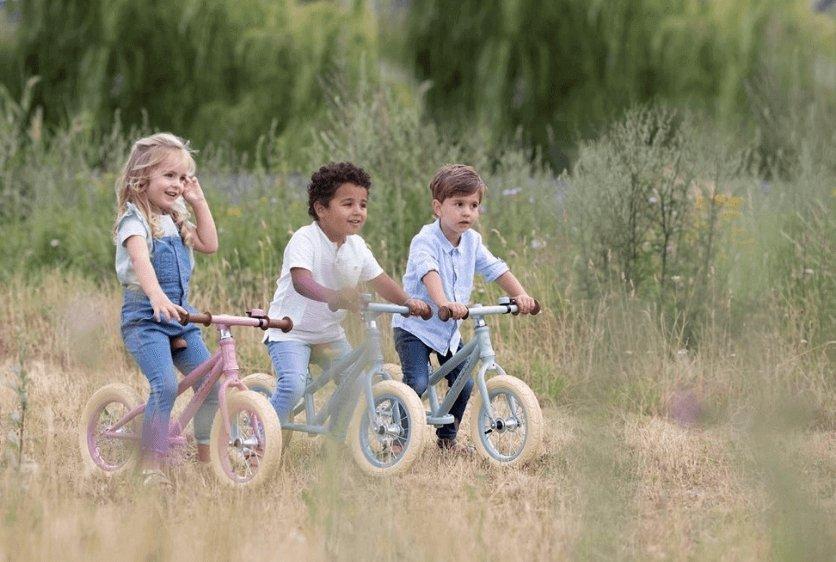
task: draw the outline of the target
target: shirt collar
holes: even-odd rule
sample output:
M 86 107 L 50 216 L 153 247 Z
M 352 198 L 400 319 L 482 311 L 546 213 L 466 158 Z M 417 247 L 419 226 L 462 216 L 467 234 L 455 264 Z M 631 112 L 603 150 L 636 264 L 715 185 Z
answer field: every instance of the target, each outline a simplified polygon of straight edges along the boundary
M 315 226 L 316 230 L 322 241 L 328 247 L 335 251 L 338 249 L 337 244 L 329 239 L 325 232 L 321 228 L 318 221 L 314 220 L 312 224 Z
M 459 250 L 459 248 L 453 245 L 445 235 L 442 230 L 440 224 L 440 220 L 436 219 L 434 223 L 431 225 L 434 233 L 440 242 L 442 247 L 442 249 L 445 253 L 450 254 L 454 252 Z M 460 240 L 459 247 L 462 243 L 462 240 Z

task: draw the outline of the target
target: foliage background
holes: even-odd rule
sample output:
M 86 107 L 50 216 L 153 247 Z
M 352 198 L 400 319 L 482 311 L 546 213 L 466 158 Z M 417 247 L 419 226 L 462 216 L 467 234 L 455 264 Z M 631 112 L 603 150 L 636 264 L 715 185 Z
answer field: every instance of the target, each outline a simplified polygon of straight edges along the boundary
M 44 467 L 57 465 L 50 447 L 75 460 L 72 438 L 77 406 L 99 385 L 122 378 L 145 391 L 118 338 L 119 289 L 113 275 L 114 180 L 134 138 L 165 128 L 189 137 L 198 150 L 198 172 L 219 226 L 221 250 L 197 263 L 194 296 L 200 309 L 235 311 L 270 300 L 285 243 L 295 229 L 306 223 L 305 186 L 310 173 L 325 161 L 351 159 L 370 171 L 374 180 L 365 238 L 388 273 L 400 276 L 411 236 L 430 219 L 426 182 L 442 162 L 474 164 L 489 184 L 480 229 L 490 248 L 506 260 L 546 311 L 538 318 L 501 318 L 491 325 L 502 365 L 532 386 L 551 420 L 542 460 L 510 476 L 435 462 L 417 486 L 426 491 L 452 470 L 457 474 L 433 501 L 456 501 L 478 521 L 518 520 L 514 505 L 535 505 L 525 518 L 556 552 L 579 557 L 669 557 L 813 558 L 833 550 L 836 412 L 833 359 L 836 162 L 836 27 L 832 11 L 813 9 L 807 1 L 619 1 L 390 2 L 284 1 L 134 2 L 17 0 L 0 3 L 0 358 L 15 393 L 0 393 L 2 437 L 20 421 L 21 372 L 36 370 L 31 414 L 37 422 L 26 450 Z M 338 484 L 365 498 L 371 486 L 325 462 L 312 477 L 292 472 L 314 452 L 303 446 L 284 475 L 304 492 L 277 499 L 309 537 L 325 536 L 359 552 L 374 539 L 343 523 L 359 517 L 334 491 Z M 67 509 L 116 494 L 108 510 L 133 497 L 131 489 L 95 487 L 67 474 L 39 481 L 42 502 L 24 502 L 14 462 L 3 459 L 10 524 L 0 549 L 33 525 L 49 536 L 40 510 L 60 482 L 73 481 Z M 395 554 L 420 541 L 394 525 L 397 516 L 374 509 Z M 267 369 L 256 335 L 241 335 L 241 362 L 247 371 Z M 487 552 L 483 527 L 471 521 L 457 527 L 469 538 L 455 553 Z M 385 506 L 414 501 L 414 486 L 374 490 Z M 63 404 L 47 381 L 51 369 L 76 393 L 74 404 Z M 492 303 L 497 287 L 479 284 L 473 299 Z M 211 500 L 203 497 L 183 508 L 200 513 Z M 31 347 L 32 333 L 51 344 Z M 519 552 L 511 538 L 502 552 Z

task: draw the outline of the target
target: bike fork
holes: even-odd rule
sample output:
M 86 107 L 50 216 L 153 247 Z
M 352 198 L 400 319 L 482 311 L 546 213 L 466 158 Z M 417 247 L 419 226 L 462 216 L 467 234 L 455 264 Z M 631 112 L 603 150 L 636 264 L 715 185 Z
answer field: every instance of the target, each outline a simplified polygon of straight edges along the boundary
M 477 387 L 481 397 L 487 414 L 492 426 L 496 423 L 496 418 L 491 403 L 489 394 L 487 388 L 485 377 L 487 371 L 495 371 L 499 375 L 506 375 L 505 371 L 494 361 L 490 361 L 482 364 L 475 378 Z

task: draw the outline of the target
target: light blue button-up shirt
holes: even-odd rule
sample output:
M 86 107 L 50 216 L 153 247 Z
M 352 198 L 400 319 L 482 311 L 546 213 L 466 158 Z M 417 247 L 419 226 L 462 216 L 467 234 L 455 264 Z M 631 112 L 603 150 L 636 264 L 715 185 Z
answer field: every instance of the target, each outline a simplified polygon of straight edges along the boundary
M 473 287 L 474 276 L 477 272 L 490 282 L 495 280 L 509 270 L 506 263 L 492 254 L 484 245 L 480 234 L 473 229 L 469 229 L 463 233 L 458 246 L 453 246 L 443 233 L 438 220 L 424 227 L 411 241 L 406 272 L 403 277 L 403 288 L 411 297 L 423 300 L 430 304 L 433 314 L 431 320 L 425 321 L 417 317 L 404 318 L 399 315 L 394 315 L 392 325 L 410 332 L 434 350 L 445 356 L 451 348 L 455 352 L 461 339 L 459 327 L 461 321 L 442 322 L 437 316 L 437 307 L 433 302 L 422 279 L 429 271 L 437 271 L 441 279 L 446 297 L 453 302 L 468 304 Z

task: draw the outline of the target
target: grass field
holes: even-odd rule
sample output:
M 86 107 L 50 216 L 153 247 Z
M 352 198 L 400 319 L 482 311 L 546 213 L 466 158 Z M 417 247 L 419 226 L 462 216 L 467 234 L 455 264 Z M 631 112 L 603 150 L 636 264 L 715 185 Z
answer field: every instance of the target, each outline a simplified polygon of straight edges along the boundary
M 512 321 L 524 335 L 519 341 L 496 329 L 499 361 L 537 390 L 545 415 L 545 437 L 539 456 L 525 467 L 509 470 L 491 468 L 478 459 L 444 457 L 433 445 L 431 433 L 424 454 L 407 474 L 393 479 L 371 480 L 356 469 L 345 448 L 320 438 L 295 438 L 273 483 L 260 491 L 230 492 L 189 461 L 172 471 L 175 487 L 171 494 L 150 494 L 130 478 L 85 475 L 75 438 L 82 405 L 97 387 L 109 382 L 126 382 L 144 394 L 146 384 L 121 347 L 117 329 L 119 292 L 57 271 L 37 285 L 13 283 L 3 289 L 3 302 L 25 304 L 2 310 L 3 342 L 7 347 L 16 323 L 29 351 L 21 364 L 29 380 L 21 467 L 16 465 L 7 434 L 15 429 L 6 413 L 20 410 L 18 395 L 6 386 L 0 393 L 6 466 L 1 484 L 3 525 L 0 534 L 0 557 L 11 560 L 60 559 L 272 559 L 498 560 L 503 559 L 828 559 L 836 542 L 832 521 L 836 506 L 836 432 L 833 428 L 832 374 L 825 357 L 811 362 L 807 353 L 787 354 L 758 380 L 750 357 L 704 358 L 686 353 L 638 358 L 634 373 L 654 369 L 644 378 L 657 381 L 644 393 L 661 395 L 642 406 L 625 407 L 628 398 L 578 390 L 586 383 L 571 378 L 582 371 L 580 358 L 555 362 L 550 377 L 530 367 L 533 344 L 522 341 L 566 335 L 562 353 L 575 357 L 577 344 L 549 311 L 536 318 L 494 318 L 493 327 Z M 260 331 L 240 328 L 236 333 L 244 372 L 268 370 L 269 362 L 258 341 Z M 769 373 L 796 373 L 813 382 L 816 367 L 822 387 L 807 383 L 807 402 L 779 398 Z M 11 349 L 4 347 L 2 368 L 8 382 L 21 381 Z M 584 376 L 608 380 L 607 388 L 626 388 L 613 378 L 591 372 Z M 549 390 L 549 382 L 563 381 L 563 391 Z M 771 384 L 776 392 L 760 392 Z
M 148 385 L 126 353 L 119 335 L 120 291 L 112 271 L 113 181 L 135 131 L 99 136 L 79 123 L 51 132 L 48 142 L 7 103 L 0 124 L 0 325 L 0 560 L 125 558 L 140 560 L 257 558 L 426 560 L 581 559 L 831 560 L 836 549 L 836 398 L 833 362 L 836 307 L 833 262 L 836 145 L 831 106 L 784 112 L 759 139 L 721 137 L 697 117 L 663 108 L 636 110 L 579 149 L 574 169 L 558 176 L 521 148 L 488 155 L 477 139 L 449 142 L 421 116 L 382 92 L 365 92 L 358 99 L 336 99 L 331 116 L 302 161 L 287 162 L 276 139 L 264 138 L 254 158 L 211 146 L 198 155 L 199 173 L 218 223 L 221 251 L 197 261 L 191 301 L 200 310 L 234 313 L 269 302 L 287 237 L 305 222 L 304 178 L 324 161 L 355 160 L 375 178 L 364 237 L 387 272 L 398 278 L 411 236 L 429 219 L 426 182 L 441 162 L 466 161 L 481 170 L 489 187 L 480 229 L 492 252 L 506 259 L 529 292 L 545 305 L 540 316 L 491 318 L 494 348 L 505 370 L 529 383 L 543 407 L 546 423 L 543 447 L 534 461 L 518 469 L 497 470 L 476 459 L 445 458 L 430 444 L 408 474 L 388 480 L 370 480 L 359 473 L 342 447 L 320 439 L 294 438 L 276 480 L 263 490 L 230 493 L 189 462 L 173 471 L 173 493 L 151 495 L 130 479 L 84 475 L 76 438 L 78 417 L 89 395 L 108 382 L 126 382 L 145 397 Z M 242 374 L 270 369 L 257 329 L 236 330 Z M 497 287 L 477 284 L 473 299 L 488 304 L 499 296 Z M 383 345 L 388 362 L 396 359 L 388 334 Z

